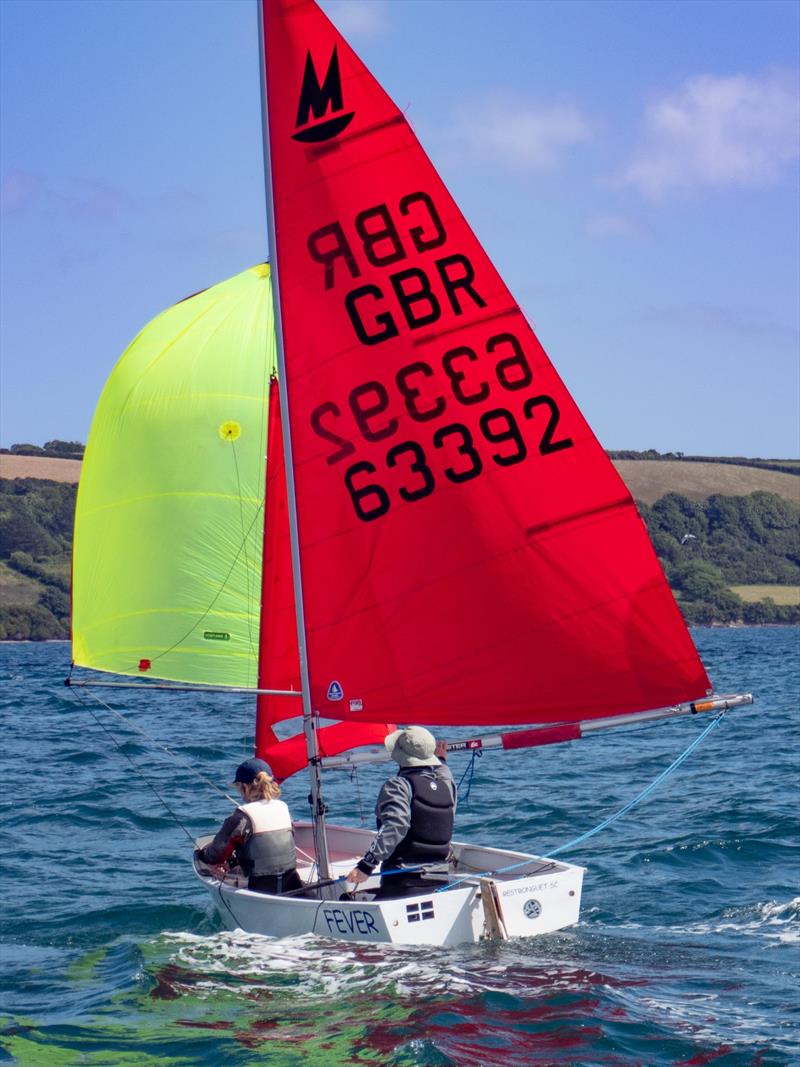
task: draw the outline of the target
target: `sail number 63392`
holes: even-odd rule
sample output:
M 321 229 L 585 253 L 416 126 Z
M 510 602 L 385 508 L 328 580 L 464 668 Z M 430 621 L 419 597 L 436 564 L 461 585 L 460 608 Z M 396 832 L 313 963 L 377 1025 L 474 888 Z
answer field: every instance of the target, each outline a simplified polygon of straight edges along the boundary
M 451 423 L 437 429 L 431 438 L 434 451 L 452 447 L 454 459 L 442 469 L 446 480 L 456 484 L 467 482 L 479 476 L 484 469 L 484 461 L 469 428 L 462 423 Z M 387 468 L 404 468 L 407 477 L 397 491 L 400 498 L 409 503 L 423 499 L 434 492 L 436 481 L 425 450 L 418 441 L 407 440 L 395 445 L 387 451 L 385 461 Z M 528 456 L 528 446 L 512 412 L 504 408 L 494 408 L 483 413 L 479 421 L 480 432 L 486 442 L 501 447 L 489 453 L 490 459 L 499 466 L 506 467 L 522 462 Z M 364 460 L 349 465 L 343 477 L 357 516 L 364 521 L 372 521 L 387 513 L 391 505 L 390 492 L 373 478 L 378 472 L 375 463 Z M 553 439 L 558 410 L 552 397 L 539 395 L 526 400 L 522 410 L 526 419 L 532 419 L 539 408 L 543 408 L 547 418 L 538 445 L 539 454 L 545 455 L 572 447 L 573 443 L 570 438 Z
M 394 375 L 392 398 L 386 384 L 375 379 L 350 389 L 344 410 L 331 399 L 317 406 L 311 414 L 311 427 L 317 436 L 334 447 L 325 458 L 330 466 L 355 456 L 354 437 L 373 445 L 399 433 L 402 416 L 411 420 L 411 425 L 434 423 L 432 435 L 424 445 L 418 440 L 401 440 L 385 453 L 386 472 L 396 469 L 403 482 L 396 492 L 403 501 L 412 502 L 428 497 L 435 489 L 436 477 L 431 465 L 434 455 L 445 479 L 456 484 L 468 482 L 482 473 L 486 459 L 503 468 L 524 461 L 529 447 L 517 420 L 535 421 L 539 429 L 537 445 L 540 456 L 570 448 L 574 442 L 557 429 L 561 415 L 555 398 L 542 393 L 525 398 L 518 416 L 506 407 L 497 406 L 497 390 L 517 407 L 533 383 L 534 373 L 519 338 L 506 330 L 487 338 L 482 355 L 464 344 L 445 351 L 438 368 L 420 359 L 400 368 Z M 344 472 L 344 483 L 359 519 L 370 521 L 388 512 L 390 505 L 390 492 L 373 477 L 379 473 L 376 464 L 366 459 L 351 463 Z M 471 429 L 455 412 L 475 411 L 483 409 L 475 428 L 475 415 L 470 416 Z M 497 447 L 487 453 L 484 442 Z

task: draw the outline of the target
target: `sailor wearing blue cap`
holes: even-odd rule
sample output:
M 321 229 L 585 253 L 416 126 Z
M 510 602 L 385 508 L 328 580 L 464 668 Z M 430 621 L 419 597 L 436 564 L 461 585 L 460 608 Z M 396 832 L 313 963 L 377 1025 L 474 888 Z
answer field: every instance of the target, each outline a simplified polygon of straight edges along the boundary
M 243 801 L 225 821 L 212 842 L 199 852 L 198 859 L 212 866 L 224 864 L 233 856 L 248 877 L 248 889 L 263 893 L 278 894 L 302 888 L 303 884 L 296 870 L 296 853 L 291 815 L 285 802 L 280 800 L 280 785 L 271 777 L 267 762 L 252 757 L 237 766 L 233 782 Z

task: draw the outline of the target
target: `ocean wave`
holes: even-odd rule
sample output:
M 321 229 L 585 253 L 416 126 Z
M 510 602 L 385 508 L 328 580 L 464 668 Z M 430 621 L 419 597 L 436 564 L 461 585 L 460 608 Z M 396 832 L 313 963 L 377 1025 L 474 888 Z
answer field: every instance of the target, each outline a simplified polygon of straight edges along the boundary
M 222 931 L 210 937 L 178 932 L 161 935 L 158 943 L 185 976 L 192 975 L 192 984 L 227 985 L 232 974 L 238 986 L 250 982 L 255 989 L 274 982 L 282 986 L 288 979 L 305 997 L 325 998 L 343 993 L 384 993 L 391 989 L 402 995 L 426 993 L 435 996 L 494 993 L 522 996 L 550 995 L 558 991 L 584 992 L 595 987 L 609 988 L 637 983 L 638 979 L 618 977 L 601 969 L 578 964 L 568 951 L 576 946 L 575 936 L 560 934 L 536 939 L 462 946 L 456 949 L 419 946 L 348 944 L 308 935 L 277 940 L 241 931 Z
M 765 943 L 795 945 L 800 945 L 800 896 L 786 901 L 772 901 L 727 907 L 716 917 L 693 922 L 665 925 L 637 922 L 625 922 L 617 924 L 616 929 L 620 931 L 649 931 L 664 934 L 693 937 L 700 937 L 730 933 L 762 938 Z
M 728 932 L 750 936 L 759 936 L 767 942 L 787 944 L 800 944 L 800 896 L 787 901 L 773 901 L 758 903 L 752 905 L 726 908 L 718 919 L 707 922 L 693 924 L 683 928 L 687 933 L 703 935 L 707 933 L 720 934 Z

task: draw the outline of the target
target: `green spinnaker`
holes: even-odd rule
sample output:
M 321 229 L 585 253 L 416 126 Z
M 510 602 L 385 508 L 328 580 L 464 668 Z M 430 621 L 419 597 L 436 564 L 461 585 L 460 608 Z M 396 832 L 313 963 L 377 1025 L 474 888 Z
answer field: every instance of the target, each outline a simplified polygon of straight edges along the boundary
M 179 681 L 241 686 L 257 685 L 269 379 L 276 366 L 269 266 L 259 265 L 172 306 L 147 325 L 125 351 L 108 380 L 96 410 L 86 450 L 78 492 L 73 557 L 73 660 L 78 665 L 125 675 L 148 676 Z

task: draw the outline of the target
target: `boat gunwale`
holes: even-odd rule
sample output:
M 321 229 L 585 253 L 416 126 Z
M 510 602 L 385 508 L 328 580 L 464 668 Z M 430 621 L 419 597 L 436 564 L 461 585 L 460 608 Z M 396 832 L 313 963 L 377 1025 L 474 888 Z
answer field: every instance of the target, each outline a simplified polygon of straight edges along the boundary
M 452 841 L 452 848 L 462 850 L 474 850 L 493 854 L 514 861 L 546 864 L 548 869 L 536 872 L 506 872 L 476 871 L 472 873 L 459 872 L 457 865 L 452 872 L 452 887 L 432 889 L 416 894 L 378 900 L 338 900 L 321 897 L 315 898 L 262 893 L 203 872 L 198 867 L 197 859 L 193 856 L 193 870 L 198 879 L 211 891 L 249 898 L 259 898 L 267 901 L 318 907 L 323 903 L 348 908 L 367 908 L 380 910 L 381 905 L 430 897 L 434 894 L 463 897 L 463 904 L 480 888 L 480 879 L 485 878 L 505 884 L 526 879 L 578 871 L 585 875 L 587 868 L 560 860 L 551 860 L 546 856 L 477 845 L 470 842 Z M 327 826 L 328 835 L 341 830 L 371 839 L 375 834 L 364 827 Z M 311 825 L 310 821 L 298 821 L 293 824 L 297 830 L 309 830 Z M 202 836 L 197 843 L 211 840 L 211 836 Z M 352 856 L 352 863 L 356 862 L 359 856 Z

